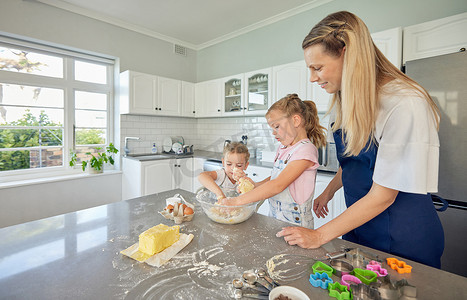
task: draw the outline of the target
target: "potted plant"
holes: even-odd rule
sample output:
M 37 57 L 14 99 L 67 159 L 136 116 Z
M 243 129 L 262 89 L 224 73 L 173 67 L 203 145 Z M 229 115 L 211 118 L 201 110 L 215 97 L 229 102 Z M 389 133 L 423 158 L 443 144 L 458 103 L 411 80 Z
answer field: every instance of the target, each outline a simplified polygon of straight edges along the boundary
M 89 164 L 89 173 L 102 173 L 104 168 L 104 163 L 109 163 L 113 165 L 115 161 L 114 160 L 112 155 L 118 153 L 118 151 L 111 142 L 106 148 L 106 151 L 102 152 L 99 152 L 103 147 L 94 147 L 98 152 L 93 155 L 91 152 L 85 152 L 92 157 L 86 161 L 82 160 L 82 168 L 83 172 Z M 73 167 L 77 162 L 77 154 L 72 150 L 70 150 L 70 160 L 69 165 Z

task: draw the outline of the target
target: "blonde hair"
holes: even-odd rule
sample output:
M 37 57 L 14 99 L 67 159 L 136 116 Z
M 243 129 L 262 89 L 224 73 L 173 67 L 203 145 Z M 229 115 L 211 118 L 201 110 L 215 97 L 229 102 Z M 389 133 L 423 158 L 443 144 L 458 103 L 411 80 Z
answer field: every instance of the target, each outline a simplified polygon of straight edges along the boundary
M 379 97 L 382 86 L 390 80 L 397 79 L 409 88 L 414 89 L 423 95 L 430 106 L 438 129 L 439 127 L 439 110 L 427 91 L 420 86 L 413 80 L 404 74 L 387 59 L 374 44 L 368 29 L 362 20 L 350 12 L 340 11 L 329 15 L 315 25 L 305 38 L 302 44 L 303 49 L 316 45 L 322 45 L 324 53 L 334 57 L 340 57 L 344 51 L 344 60 L 342 74 L 341 89 L 333 95 L 332 101 L 328 113 L 335 107 L 336 111 L 336 120 L 332 128 L 333 132 L 342 127 L 346 144 L 345 155 L 358 155 L 365 146 L 369 147 L 368 138 L 375 142 L 374 132 L 377 115 L 380 105 Z
M 223 157 L 226 158 L 226 155 L 231 153 L 244 154 L 245 156 L 245 161 L 248 162 L 250 157 L 250 154 L 246 145 L 240 142 L 230 142 L 224 147 L 223 152 Z
M 312 101 L 303 101 L 299 98 L 297 94 L 290 94 L 285 97 L 279 100 L 272 105 L 267 111 L 266 116 L 273 110 L 278 110 L 284 113 L 288 117 L 295 115 L 300 115 L 300 116 L 304 122 L 304 126 L 308 137 L 318 149 L 326 144 L 326 139 L 325 128 L 319 124 L 319 120 L 318 113 L 315 103 Z

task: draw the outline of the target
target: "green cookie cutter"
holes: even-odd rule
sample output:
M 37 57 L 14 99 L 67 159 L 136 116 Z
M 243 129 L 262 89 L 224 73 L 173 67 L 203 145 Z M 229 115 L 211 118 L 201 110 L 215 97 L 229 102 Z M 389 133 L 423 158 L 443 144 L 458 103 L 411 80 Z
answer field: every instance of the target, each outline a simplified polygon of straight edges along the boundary
M 316 261 L 313 265 L 312 267 L 313 273 L 326 273 L 330 279 L 332 275 L 334 270 L 333 268 L 320 261 Z
M 362 283 L 366 284 L 367 285 L 377 280 L 378 274 L 375 272 L 374 271 L 357 268 L 355 268 L 352 273 L 353 273 L 353 275 L 362 281 Z
M 333 283 L 329 283 L 328 285 L 329 295 L 331 297 L 337 298 L 339 300 L 350 300 L 351 298 L 351 294 L 346 285 L 341 285 L 341 284 L 337 282 Z

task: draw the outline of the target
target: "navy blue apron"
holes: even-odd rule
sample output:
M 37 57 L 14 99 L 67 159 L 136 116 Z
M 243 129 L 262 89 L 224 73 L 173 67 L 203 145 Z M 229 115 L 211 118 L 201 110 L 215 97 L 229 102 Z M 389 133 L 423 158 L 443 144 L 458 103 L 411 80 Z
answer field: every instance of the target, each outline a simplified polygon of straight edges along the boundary
M 349 241 L 435 267 L 440 268 L 440 259 L 444 249 L 444 232 L 430 194 L 419 194 L 399 192 L 393 204 L 377 216 L 361 226 L 343 235 L 344 239 Z M 349 207 L 368 193 L 373 183 L 373 175 L 378 147 L 373 142 L 368 150 L 365 146 L 358 156 L 343 156 L 345 148 L 342 137 L 342 133 L 340 129 L 333 133 L 336 146 L 338 160 L 342 169 L 342 177 L 346 206 Z

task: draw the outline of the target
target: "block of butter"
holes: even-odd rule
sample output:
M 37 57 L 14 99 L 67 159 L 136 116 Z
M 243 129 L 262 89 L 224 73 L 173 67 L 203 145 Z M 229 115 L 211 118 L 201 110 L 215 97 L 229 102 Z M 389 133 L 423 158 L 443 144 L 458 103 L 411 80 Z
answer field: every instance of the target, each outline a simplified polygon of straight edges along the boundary
M 168 226 L 164 224 L 160 224 L 151 228 L 150 228 L 139 235 L 139 246 L 138 250 L 143 253 L 151 256 L 162 251 L 170 246 L 179 240 L 180 236 L 179 230 L 180 226 Z

